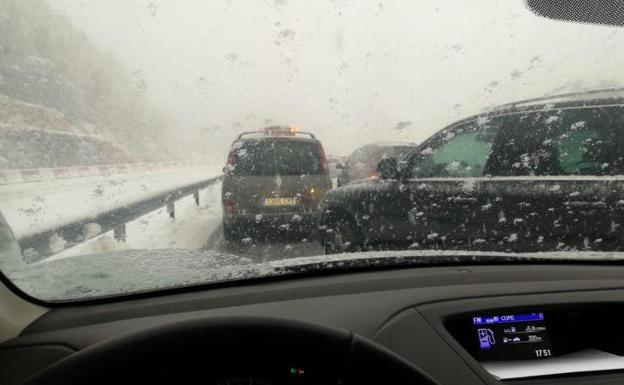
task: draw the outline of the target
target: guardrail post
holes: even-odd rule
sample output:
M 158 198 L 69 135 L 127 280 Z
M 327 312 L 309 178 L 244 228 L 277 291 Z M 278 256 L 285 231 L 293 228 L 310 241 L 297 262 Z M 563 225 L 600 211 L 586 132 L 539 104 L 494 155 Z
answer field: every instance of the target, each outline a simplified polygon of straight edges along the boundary
M 167 203 L 167 207 L 166 208 L 169 215 L 172 219 L 175 219 L 175 201 L 171 201 Z
M 200 204 L 199 196 L 199 192 L 198 190 L 194 192 L 193 195 L 196 205 L 199 206 Z
M 114 227 L 113 232 L 114 239 L 118 241 L 125 242 L 127 237 L 126 232 L 126 225 L 125 223 Z

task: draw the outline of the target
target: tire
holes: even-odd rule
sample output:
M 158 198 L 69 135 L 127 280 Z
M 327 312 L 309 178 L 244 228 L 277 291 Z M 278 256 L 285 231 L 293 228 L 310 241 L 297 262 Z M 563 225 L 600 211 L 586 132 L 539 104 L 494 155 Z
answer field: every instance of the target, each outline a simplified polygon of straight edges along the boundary
M 356 223 L 353 219 L 347 216 L 340 216 L 338 217 L 330 217 L 323 221 L 325 229 L 325 233 L 322 237 L 325 254 L 333 254 L 340 253 L 357 252 L 362 250 L 362 238 Z

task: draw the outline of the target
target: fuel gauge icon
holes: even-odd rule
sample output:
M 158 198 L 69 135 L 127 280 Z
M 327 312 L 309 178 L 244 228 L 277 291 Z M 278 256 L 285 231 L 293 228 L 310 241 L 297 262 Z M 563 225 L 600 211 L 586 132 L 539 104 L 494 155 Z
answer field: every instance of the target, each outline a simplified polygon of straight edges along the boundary
M 491 329 L 487 328 L 480 328 L 479 330 L 478 328 L 478 333 L 480 344 L 480 348 L 483 349 L 490 349 L 496 342 L 494 335 L 494 333 Z

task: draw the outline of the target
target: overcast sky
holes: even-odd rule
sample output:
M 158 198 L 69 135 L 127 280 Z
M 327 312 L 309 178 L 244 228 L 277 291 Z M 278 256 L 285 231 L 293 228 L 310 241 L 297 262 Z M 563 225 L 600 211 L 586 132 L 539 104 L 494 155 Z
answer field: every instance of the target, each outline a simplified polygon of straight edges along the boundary
M 73 23 L 104 50 L 111 51 L 133 76 L 146 78 L 150 100 L 170 115 L 176 129 L 197 144 L 205 145 L 207 155 L 222 157 L 238 131 L 258 129 L 269 122 L 293 125 L 317 133 L 330 154 L 348 154 L 357 146 L 374 141 L 420 141 L 447 124 L 490 106 L 547 93 L 623 85 L 624 29 L 558 22 L 536 17 L 525 8 L 522 0 L 210 0 L 48 0 L 54 9 L 69 16 Z

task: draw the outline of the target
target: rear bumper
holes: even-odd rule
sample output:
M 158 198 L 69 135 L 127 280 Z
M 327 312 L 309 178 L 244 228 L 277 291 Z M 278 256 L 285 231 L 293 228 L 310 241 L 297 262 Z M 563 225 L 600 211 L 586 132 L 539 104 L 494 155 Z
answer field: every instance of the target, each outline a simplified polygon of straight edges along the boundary
M 240 214 L 227 214 L 223 216 L 224 225 L 234 231 L 242 233 L 279 232 L 311 232 L 317 230 L 319 217 L 318 213 L 287 212 L 287 213 Z

